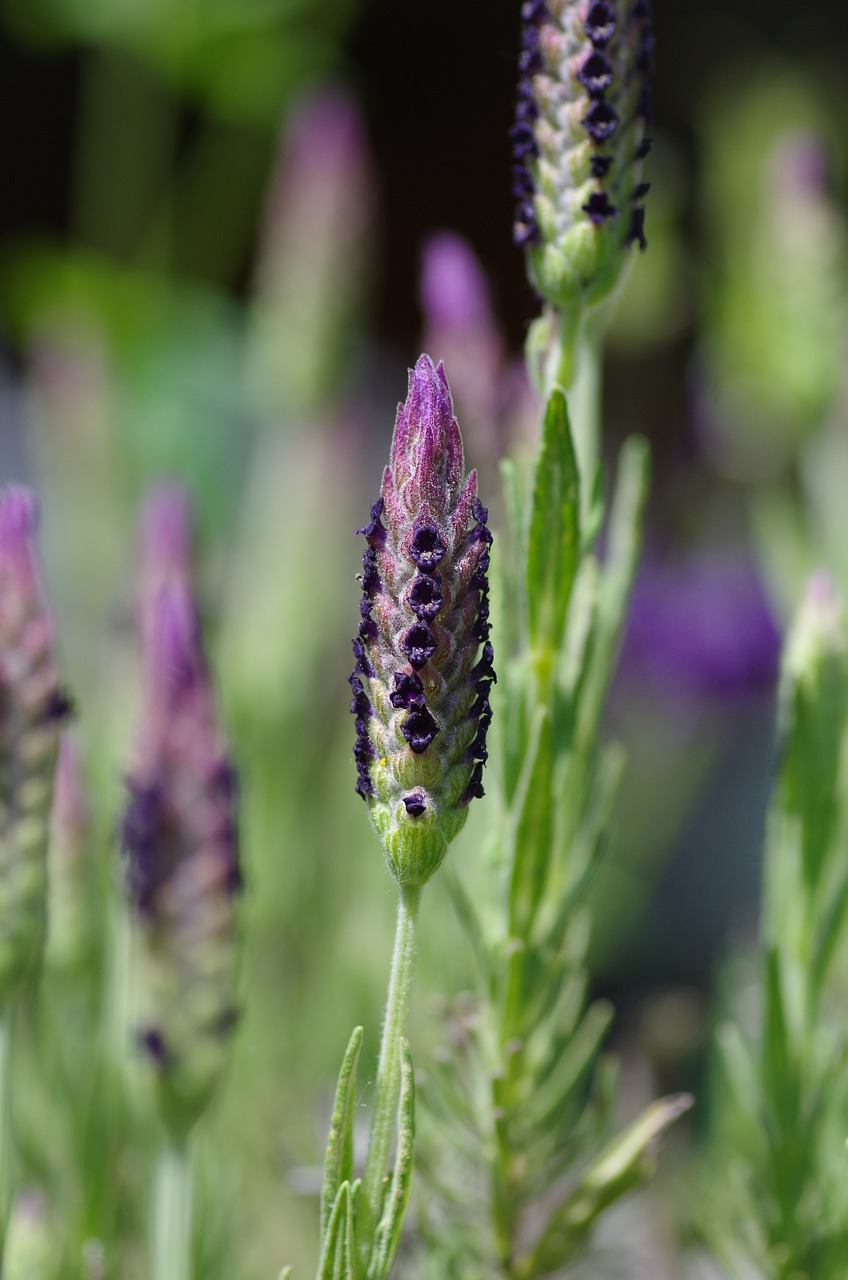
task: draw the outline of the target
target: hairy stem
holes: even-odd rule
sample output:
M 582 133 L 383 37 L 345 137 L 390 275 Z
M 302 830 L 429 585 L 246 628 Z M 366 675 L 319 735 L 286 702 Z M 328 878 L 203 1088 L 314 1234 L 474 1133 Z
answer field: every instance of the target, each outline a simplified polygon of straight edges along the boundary
M 401 1070 L 400 1041 L 404 1033 L 413 979 L 417 918 L 421 892 L 421 886 L 401 886 L 394 947 L 383 1028 L 370 1136 L 364 1171 L 360 1220 L 363 1229 L 361 1239 L 367 1244 L 379 1216 L 381 1199 L 399 1099 Z
M 153 1257 L 152 1280 L 191 1280 L 192 1192 L 192 1173 L 190 1156 L 187 1145 L 177 1146 L 169 1142 L 160 1151 L 156 1172 L 153 1211 Z

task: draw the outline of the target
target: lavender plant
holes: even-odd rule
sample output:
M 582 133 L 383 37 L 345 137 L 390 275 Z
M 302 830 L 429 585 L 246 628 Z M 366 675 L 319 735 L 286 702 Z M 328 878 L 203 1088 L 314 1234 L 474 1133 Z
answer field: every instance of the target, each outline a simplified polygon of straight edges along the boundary
M 489 533 L 486 510 L 477 497 L 475 471 L 465 476 L 463 448 L 444 371 L 423 355 L 410 373 L 408 396 L 398 409 L 390 458 L 369 523 L 358 531 L 368 542 L 363 558 L 361 621 L 353 646 L 356 663 L 350 679 L 356 727 L 357 791 L 366 801 L 389 868 L 400 888 L 398 919 L 368 1150 L 361 1182 L 352 1180 L 352 1093 L 362 1030 L 355 1031 L 341 1073 L 327 1155 L 322 1203 L 322 1245 L 319 1276 L 363 1274 L 381 1280 L 391 1269 L 409 1192 L 414 1128 L 414 1104 L 411 1056 L 403 1034 L 412 981 L 420 890 L 437 870 L 466 819 L 470 800 L 483 795 L 482 776 L 491 713 L 488 696 L 495 677 L 488 619 Z M 397 1145 L 390 1179 L 385 1173 L 394 1129 Z
M 427 1094 L 444 1130 L 430 1149 L 429 1174 L 441 1208 L 422 1217 L 427 1267 L 438 1274 L 540 1277 L 570 1262 L 585 1245 L 596 1216 L 647 1173 L 659 1136 L 691 1102 L 685 1097 L 659 1101 L 607 1147 L 601 1141 L 611 1097 L 609 1072 L 596 1073 L 596 1060 L 612 1012 L 601 1003 L 585 1008 L 585 951 L 588 935 L 582 897 L 605 837 L 618 769 L 617 755 L 599 744 L 599 716 L 612 671 L 636 555 L 647 468 L 644 445 L 630 441 L 622 459 L 603 568 L 593 548 L 600 520 L 597 499 L 587 529 L 581 528 L 581 487 L 593 482 L 595 407 L 584 429 L 583 468 L 576 457 L 562 382 L 571 383 L 573 346 L 586 307 L 609 291 L 624 265 L 628 242 L 643 239 L 642 186 L 634 185 L 633 168 L 642 157 L 651 38 L 647 5 L 620 11 L 605 3 L 560 6 L 524 5 L 525 32 L 515 145 L 522 161 L 516 240 L 527 245 L 531 278 L 559 315 L 545 317 L 547 401 L 528 500 L 517 467 L 505 464 L 512 538 L 502 581 L 501 633 L 508 657 L 502 670 L 499 812 L 493 826 L 492 897 L 483 910 L 453 879 L 453 893 L 480 965 L 480 998 L 467 1028 L 467 1054 L 428 1075 Z M 328 1154 L 321 1275 L 354 1275 L 357 1255 L 370 1275 L 384 1275 L 392 1258 L 381 1242 L 400 1227 L 411 1141 L 412 1094 L 402 1095 L 393 1181 L 383 1194 L 389 1123 L 401 1086 L 397 1005 L 406 1006 L 418 889 L 437 869 L 481 785 L 494 672 L 489 636 L 487 512 L 475 498 L 474 474 L 461 490 L 462 453 L 443 372 L 423 356 L 411 375 L 408 401 L 399 410 L 389 467 L 365 533 L 362 614 L 353 676 L 358 784 L 402 893 L 396 956 L 383 1039 L 372 1134 L 362 1187 L 351 1181 L 350 1094 L 359 1039 L 353 1041 L 343 1070 Z M 623 231 L 610 193 L 634 206 Z M 370 1244 L 384 1193 L 389 1209 Z
M 757 1035 L 737 1021 L 725 1020 L 718 1030 L 720 1076 L 714 1113 L 711 1178 L 700 1223 L 717 1258 L 731 1275 L 833 1280 L 845 1274 L 848 1255 L 843 1167 L 846 1093 L 842 1071 L 847 1045 L 841 1019 L 834 1015 L 845 999 L 848 877 L 844 863 L 846 727 L 848 711 L 848 648 L 842 604 L 826 574 L 811 579 L 786 644 L 779 700 L 781 764 L 767 823 L 760 952 L 760 1026 Z
M 51 622 L 39 586 L 34 551 L 36 512 L 34 495 L 23 489 L 8 489 L 0 500 L 0 724 L 2 728 L 2 770 L 0 774 L 0 1240 L 4 1229 L 12 1191 L 9 1082 L 10 1020 L 14 1003 L 28 979 L 35 977 L 45 939 L 47 894 L 46 874 L 48 827 L 60 726 L 70 710 L 69 700 L 61 688 L 53 654 Z
M 127 854 L 127 885 L 140 945 L 145 1018 L 136 1031 L 153 1069 L 158 1111 L 168 1136 L 160 1156 L 155 1200 L 152 1274 L 171 1280 L 183 1280 L 191 1274 L 191 1172 L 187 1139 L 217 1086 L 227 1060 L 236 1014 L 235 997 L 237 950 L 235 899 L 241 883 L 237 844 L 235 775 L 218 728 L 211 682 L 201 644 L 198 617 L 185 573 L 186 508 L 179 495 L 163 491 L 153 498 L 146 517 L 147 578 L 142 603 L 144 701 L 123 824 L 123 841 Z

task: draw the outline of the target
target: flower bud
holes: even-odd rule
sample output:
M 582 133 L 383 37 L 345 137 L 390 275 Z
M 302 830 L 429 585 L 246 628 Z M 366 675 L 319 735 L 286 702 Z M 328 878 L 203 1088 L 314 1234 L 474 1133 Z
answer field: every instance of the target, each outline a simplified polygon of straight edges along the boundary
M 202 651 L 198 619 L 188 583 L 174 579 L 162 585 L 143 628 L 144 698 L 133 769 L 127 780 L 129 799 L 123 822 L 128 889 L 140 937 L 148 1020 L 138 1036 L 154 1067 L 161 1115 L 174 1137 L 183 1138 L 203 1110 L 225 1067 L 234 1022 L 237 951 L 235 897 L 241 882 L 237 847 L 235 776 L 217 726 L 212 686 Z
M 34 496 L 24 489 L 9 489 L 0 500 L 0 1008 L 5 1003 L 39 956 L 44 937 L 46 906 L 46 863 L 49 819 L 60 725 L 70 710 L 69 698 L 61 691 L 52 652 L 50 620 L 39 589 L 32 543 L 37 519 Z
M 487 758 L 486 735 L 492 717 L 488 697 L 494 675 L 489 637 L 487 572 L 491 539 L 486 510 L 476 497 L 476 471 L 465 477 L 462 444 L 444 371 L 423 354 L 410 374 L 408 397 L 398 409 L 389 465 L 385 470 L 380 495 L 362 532 L 368 544 L 363 557 L 361 621 L 353 646 L 357 664 L 350 678 L 354 696 L 350 708 L 356 719 L 357 791 L 368 801 L 372 822 L 383 841 L 389 867 L 400 884 L 424 884 L 436 870 L 466 818 L 468 801 L 483 794 L 482 769 Z
M 649 187 L 638 180 L 641 163 L 651 146 L 645 132 L 650 115 L 647 84 L 652 61 L 653 37 L 649 0 L 527 0 L 522 9 L 523 28 L 516 121 L 511 131 L 514 153 L 515 241 L 526 246 L 530 279 L 543 297 L 559 308 L 598 301 L 613 288 L 624 264 L 626 247 L 635 240 L 645 248 L 643 198 Z

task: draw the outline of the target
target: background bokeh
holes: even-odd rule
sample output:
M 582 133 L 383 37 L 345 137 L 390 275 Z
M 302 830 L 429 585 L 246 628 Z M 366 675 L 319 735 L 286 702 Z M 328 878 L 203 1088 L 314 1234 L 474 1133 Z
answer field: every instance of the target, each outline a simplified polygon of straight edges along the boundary
M 76 989 L 95 993 L 73 1017 L 96 1020 L 111 979 L 109 932 L 118 862 L 114 833 L 137 696 L 133 527 L 145 487 L 165 477 L 188 488 L 196 517 L 198 586 L 226 722 L 242 776 L 246 875 L 243 1017 L 231 1078 L 204 1134 L 199 1245 L 204 1277 L 269 1275 L 286 1260 L 306 1271 L 314 1260 L 314 1185 L 332 1079 L 350 1026 L 364 1021 L 373 1060 L 393 911 L 392 890 L 354 789 L 346 677 L 356 614 L 357 527 L 376 493 L 397 400 L 433 316 L 422 312 L 419 283 L 423 246 L 436 231 L 459 232 L 479 257 L 504 351 L 517 357 L 537 305 L 511 241 L 510 143 L 520 5 L 289 0 L 3 0 L 0 4 L 0 157 L 0 480 L 29 480 L 41 495 L 44 558 L 68 680 L 75 692 L 88 823 L 83 922 L 87 943 L 55 978 L 59 1019 Z M 720 4 L 655 0 L 657 59 L 647 254 L 634 262 L 611 323 L 605 368 L 605 451 L 636 430 L 650 438 L 655 466 L 644 559 L 608 723 L 630 752 L 614 841 L 594 891 L 596 983 L 617 999 L 621 1050 L 649 1063 L 664 1089 L 698 1083 L 711 999 L 755 932 L 763 814 L 772 774 L 772 715 L 780 635 L 807 571 L 822 563 L 848 588 L 843 481 L 847 479 L 845 137 L 848 132 L 848 10 L 837 4 L 742 0 Z M 143 1103 L 137 1115 L 102 1116 L 85 1141 L 106 1153 L 78 1199 L 79 1237 L 130 1240 L 122 1277 L 141 1274 L 133 1213 L 107 1215 L 116 1161 L 128 1199 L 144 1180 Z M 57 1139 L 64 1096 L 92 1087 L 86 1035 L 46 1066 L 23 1116 L 29 1175 L 76 1203 L 58 1173 L 80 1154 L 72 1129 Z M 424 912 L 416 1035 L 433 1040 L 428 1002 L 468 981 L 467 956 L 438 883 Z M 469 461 L 491 471 L 494 436 L 469 423 Z M 473 856 L 481 828 L 476 814 L 455 857 Z

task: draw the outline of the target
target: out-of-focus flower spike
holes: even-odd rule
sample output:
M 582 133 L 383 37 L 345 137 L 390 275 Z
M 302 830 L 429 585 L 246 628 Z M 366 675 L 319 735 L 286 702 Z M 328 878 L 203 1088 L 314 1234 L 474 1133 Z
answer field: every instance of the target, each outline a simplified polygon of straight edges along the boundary
M 626 259 L 626 248 L 634 241 L 645 248 L 643 199 L 648 187 L 640 178 L 641 163 L 651 146 L 646 132 L 650 119 L 648 87 L 654 44 L 649 0 L 527 0 L 522 9 L 522 44 L 516 120 L 511 132 L 514 153 L 515 241 L 526 248 L 531 281 L 545 299 L 560 309 L 597 302 L 614 287 Z
M 199 623 L 188 583 L 174 579 L 163 583 L 149 613 L 143 633 L 143 702 L 133 767 L 127 779 L 129 798 L 123 821 L 128 890 L 142 944 L 147 1019 L 138 1036 L 154 1067 L 161 1115 L 174 1137 L 183 1138 L 204 1109 L 225 1066 L 236 1015 L 237 924 L 235 898 L 241 883 L 236 824 L 237 792 L 235 774 L 218 727 L 213 689 L 202 648 Z
M 339 379 L 349 368 L 356 325 L 351 323 L 365 293 L 372 227 L 376 202 L 374 178 L 364 123 L 356 101 L 339 87 L 322 90 L 298 103 L 287 122 L 272 183 L 260 248 L 250 359 L 253 386 L 263 410 L 286 415 L 314 412 L 338 387 Z
M 60 685 L 52 651 L 52 628 L 39 586 L 34 553 L 36 508 L 34 496 L 25 489 L 13 488 L 0 497 L 0 1008 L 5 1004 L 39 957 L 44 937 L 47 892 L 46 869 L 49 818 L 60 727 L 70 711 L 70 702 Z
M 483 794 L 482 769 L 487 757 L 485 742 L 491 714 L 487 696 L 494 677 L 492 647 L 489 641 L 487 573 L 491 540 L 486 510 L 476 496 L 476 472 L 465 475 L 462 443 L 444 370 L 422 355 L 410 375 L 408 398 L 399 406 L 389 465 L 384 473 L 381 495 L 372 508 L 370 523 L 359 530 L 368 542 L 363 558 L 363 595 L 359 633 L 353 642 L 356 664 L 351 680 L 356 730 L 357 791 L 368 801 L 372 820 L 383 841 L 389 867 L 400 884 L 423 884 L 434 873 L 466 818 L 468 801 Z

